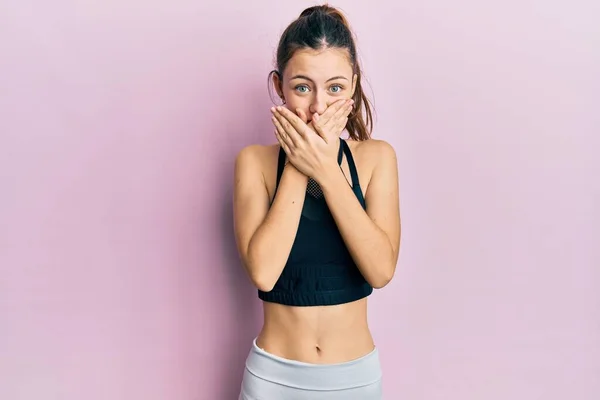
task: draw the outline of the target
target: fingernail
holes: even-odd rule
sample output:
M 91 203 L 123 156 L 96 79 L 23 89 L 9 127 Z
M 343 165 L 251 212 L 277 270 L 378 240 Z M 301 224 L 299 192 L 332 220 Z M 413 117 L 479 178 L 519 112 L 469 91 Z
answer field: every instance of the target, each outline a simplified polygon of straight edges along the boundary
M 270 111 L 271 109 L 271 112 L 275 112 L 275 107 L 271 107 Z
M 277 108 L 277 111 L 281 111 L 282 109 L 282 107 L 281 106 L 277 106 L 276 110 Z

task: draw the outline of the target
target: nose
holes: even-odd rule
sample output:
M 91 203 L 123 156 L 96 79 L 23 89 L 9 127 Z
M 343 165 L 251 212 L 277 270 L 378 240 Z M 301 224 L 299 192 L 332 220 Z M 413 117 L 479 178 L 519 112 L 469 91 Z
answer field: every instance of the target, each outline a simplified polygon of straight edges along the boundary
M 311 105 L 309 109 L 311 113 L 311 114 L 316 113 L 320 115 L 324 113 L 327 108 L 328 104 L 327 103 L 327 95 L 324 93 L 320 91 L 316 91 L 313 93 L 315 93 L 314 97 L 313 97 Z

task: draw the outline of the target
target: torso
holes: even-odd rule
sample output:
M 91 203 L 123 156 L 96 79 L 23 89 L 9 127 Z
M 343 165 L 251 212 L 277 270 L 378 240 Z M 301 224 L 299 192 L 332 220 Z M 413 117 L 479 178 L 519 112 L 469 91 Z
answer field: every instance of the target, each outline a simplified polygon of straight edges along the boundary
M 295 307 L 268 302 L 263 302 L 264 316 L 264 325 L 257 339 L 257 345 L 269 353 L 288 359 L 317 364 L 331 364 L 354 360 L 373 351 L 374 343 L 367 321 L 367 297 L 353 302 L 330 306 Z M 368 186 L 377 158 L 376 141 L 372 140 L 361 142 L 347 140 L 355 161 L 364 196 L 368 190 Z M 279 145 L 261 147 L 262 170 L 271 202 L 275 196 Z M 345 156 L 341 166 L 346 178 L 351 180 L 348 165 Z

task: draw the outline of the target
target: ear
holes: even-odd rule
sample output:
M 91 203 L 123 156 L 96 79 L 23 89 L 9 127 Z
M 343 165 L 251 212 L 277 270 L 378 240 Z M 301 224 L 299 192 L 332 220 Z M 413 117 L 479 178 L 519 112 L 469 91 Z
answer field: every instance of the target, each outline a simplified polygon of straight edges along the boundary
M 276 92 L 278 96 L 283 100 L 282 82 L 280 75 L 277 71 L 273 71 L 272 76 L 273 85 Z
M 353 98 L 355 93 L 356 87 L 358 80 L 358 75 L 356 74 L 354 74 L 353 77 L 352 85 L 351 98 Z

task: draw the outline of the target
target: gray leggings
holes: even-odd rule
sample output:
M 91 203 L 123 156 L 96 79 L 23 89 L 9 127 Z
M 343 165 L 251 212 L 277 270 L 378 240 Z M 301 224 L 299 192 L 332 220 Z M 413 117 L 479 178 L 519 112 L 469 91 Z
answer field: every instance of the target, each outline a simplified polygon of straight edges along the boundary
M 241 388 L 241 392 L 238 400 L 375 400 L 382 400 L 381 368 L 377 349 L 362 357 L 348 362 L 333 364 L 314 364 L 285 359 L 268 353 L 257 346 L 255 339 L 247 359 Z

